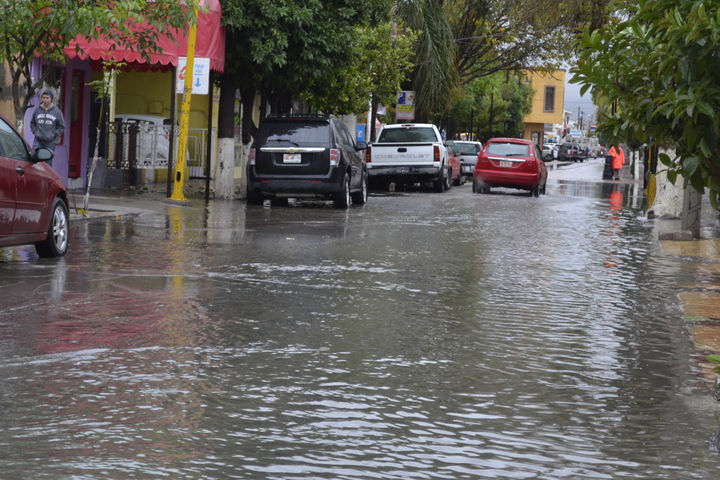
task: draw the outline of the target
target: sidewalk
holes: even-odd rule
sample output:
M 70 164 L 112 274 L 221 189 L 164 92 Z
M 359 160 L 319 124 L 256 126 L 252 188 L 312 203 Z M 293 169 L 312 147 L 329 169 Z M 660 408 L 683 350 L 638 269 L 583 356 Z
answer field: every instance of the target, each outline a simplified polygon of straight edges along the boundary
M 108 217 L 116 217 L 154 213 L 166 214 L 168 208 L 180 204 L 167 198 L 165 185 L 158 185 L 143 191 L 126 189 L 118 190 L 91 190 L 88 203 L 88 208 L 84 216 L 81 211 L 84 202 L 85 190 L 74 190 L 68 192 L 70 216 L 70 221 Z M 199 202 L 204 202 L 204 181 L 192 180 L 186 183 L 186 195 L 190 203 Z

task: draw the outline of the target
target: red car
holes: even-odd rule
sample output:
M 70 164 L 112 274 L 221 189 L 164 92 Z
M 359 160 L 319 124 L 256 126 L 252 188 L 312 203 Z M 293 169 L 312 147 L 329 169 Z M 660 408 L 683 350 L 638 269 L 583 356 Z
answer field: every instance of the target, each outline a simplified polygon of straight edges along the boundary
M 53 158 L 53 153 L 49 149 L 40 148 L 35 153 L 5 118 L 0 117 L 0 247 L 28 244 L 34 244 L 38 255 L 42 257 L 57 257 L 66 254 L 69 241 L 69 219 L 66 189 L 62 180 L 47 162 Z
M 462 175 L 462 167 L 461 163 L 460 158 L 455 151 L 452 146 L 446 144 L 446 148 L 448 152 L 449 164 L 451 171 L 451 178 L 452 184 L 458 186 L 464 184 L 464 179 Z
M 473 185 L 473 193 L 489 193 L 492 187 L 505 187 L 529 190 L 532 196 L 538 196 L 546 191 L 547 170 L 542 158 L 542 153 L 540 149 L 533 141 L 529 140 L 510 138 L 493 138 L 488 141 L 479 156 L 474 170 Z

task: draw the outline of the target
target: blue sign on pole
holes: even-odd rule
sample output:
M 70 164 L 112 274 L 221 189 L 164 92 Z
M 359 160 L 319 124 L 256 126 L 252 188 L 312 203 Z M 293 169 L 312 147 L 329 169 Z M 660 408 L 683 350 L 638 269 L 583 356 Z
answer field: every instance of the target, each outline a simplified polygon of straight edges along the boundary
M 358 124 L 356 132 L 357 142 L 365 142 L 366 125 L 362 124 Z

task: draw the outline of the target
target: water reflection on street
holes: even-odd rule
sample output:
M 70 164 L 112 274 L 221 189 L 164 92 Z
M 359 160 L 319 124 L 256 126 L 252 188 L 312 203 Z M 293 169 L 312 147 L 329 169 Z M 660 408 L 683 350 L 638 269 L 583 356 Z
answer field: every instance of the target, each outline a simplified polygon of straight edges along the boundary
M 420 191 L 373 194 L 365 207 L 343 211 L 315 201 L 270 208 L 223 201 L 170 208 L 167 215 L 144 215 L 73 223 L 71 251 L 60 261 L 37 260 L 29 247 L 1 250 L 0 278 L 3 291 L 0 324 L 0 468 L 2 479 L 115 478 L 363 479 L 368 478 L 600 478 L 709 479 L 720 475 L 720 459 L 709 443 L 718 425 L 706 386 L 697 378 L 675 293 L 684 271 L 671 257 L 661 256 L 642 213 L 641 192 L 633 185 L 565 181 L 548 184 L 548 195 L 537 199 L 508 189 L 473 196 L 469 184 L 442 194 Z

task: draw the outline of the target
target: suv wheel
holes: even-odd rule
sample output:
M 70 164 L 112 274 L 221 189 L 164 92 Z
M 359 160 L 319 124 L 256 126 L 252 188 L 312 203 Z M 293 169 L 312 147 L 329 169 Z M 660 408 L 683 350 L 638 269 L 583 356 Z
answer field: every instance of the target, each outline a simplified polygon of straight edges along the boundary
M 250 190 L 247 194 L 247 203 L 257 205 L 262 205 L 264 200 L 262 193 L 258 190 Z
M 335 208 L 348 208 L 350 204 L 350 176 L 346 173 L 343 181 L 342 190 L 333 194 L 333 200 Z
M 368 192 L 368 183 L 367 172 L 363 172 L 360 191 L 352 193 L 352 202 L 358 205 L 362 205 L 366 204 L 367 200 Z

